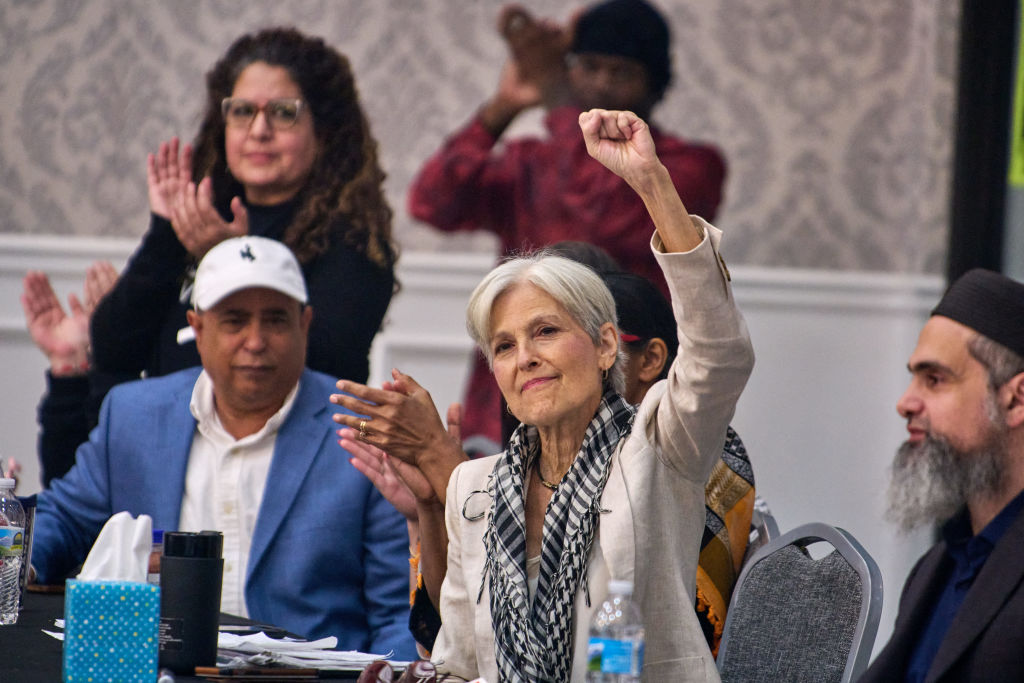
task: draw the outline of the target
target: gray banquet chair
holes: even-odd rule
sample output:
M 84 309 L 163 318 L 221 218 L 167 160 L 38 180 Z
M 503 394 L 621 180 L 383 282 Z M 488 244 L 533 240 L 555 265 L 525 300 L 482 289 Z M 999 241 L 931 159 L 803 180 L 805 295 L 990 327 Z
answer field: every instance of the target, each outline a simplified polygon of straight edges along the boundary
M 825 524 L 812 522 L 773 538 L 747 559 L 733 592 L 717 660 L 723 682 L 757 683 L 855 681 L 868 665 L 881 614 L 882 588 L 881 573 L 871 556 L 848 532 Z M 833 550 L 816 560 L 806 549 L 816 543 L 827 543 Z

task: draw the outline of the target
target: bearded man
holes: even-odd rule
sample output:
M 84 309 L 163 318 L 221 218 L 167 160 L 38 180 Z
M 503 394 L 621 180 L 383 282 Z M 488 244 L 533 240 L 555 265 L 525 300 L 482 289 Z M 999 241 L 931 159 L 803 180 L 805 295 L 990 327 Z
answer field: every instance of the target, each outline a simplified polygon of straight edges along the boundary
M 941 522 L 941 539 L 915 564 L 904 586 L 892 637 L 860 681 L 864 682 L 889 681 L 1024 681 L 1024 449 L 1024 285 L 992 271 L 974 269 L 952 284 L 923 328 L 908 364 L 912 379 L 896 408 L 907 421 L 909 436 L 894 459 L 890 492 L 890 515 L 905 529 Z

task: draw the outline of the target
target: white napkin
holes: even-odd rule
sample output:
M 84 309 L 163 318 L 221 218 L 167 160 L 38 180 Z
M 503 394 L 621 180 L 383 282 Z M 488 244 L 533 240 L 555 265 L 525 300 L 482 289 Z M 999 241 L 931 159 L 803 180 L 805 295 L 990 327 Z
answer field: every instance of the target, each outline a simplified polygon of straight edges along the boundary
M 111 517 L 102 529 L 89 553 L 77 578 L 84 581 L 99 580 L 113 580 L 145 583 L 147 577 L 148 561 L 152 547 L 152 519 L 147 515 L 141 515 L 136 519 L 127 512 L 119 512 Z

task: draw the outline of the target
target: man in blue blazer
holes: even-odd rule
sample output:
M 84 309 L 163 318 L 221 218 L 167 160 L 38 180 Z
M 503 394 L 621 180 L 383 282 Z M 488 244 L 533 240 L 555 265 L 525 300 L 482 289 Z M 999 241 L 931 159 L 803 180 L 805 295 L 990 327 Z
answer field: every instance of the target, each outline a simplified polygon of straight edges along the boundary
M 401 516 L 348 461 L 335 442 L 330 397 L 335 379 L 303 367 L 311 312 L 298 263 L 284 244 L 258 236 L 226 240 L 209 251 L 197 269 L 189 321 L 204 366 L 161 377 L 121 385 L 110 392 L 102 407 L 99 425 L 77 451 L 75 467 L 39 496 L 35 528 L 33 565 L 40 583 L 60 582 L 84 559 L 105 522 L 118 511 L 152 516 L 154 528 L 170 530 L 218 529 L 224 533 L 225 579 L 222 606 L 309 638 L 336 636 L 339 647 L 415 659 L 415 647 L 408 629 L 407 533 Z M 237 595 L 231 594 L 233 572 Z

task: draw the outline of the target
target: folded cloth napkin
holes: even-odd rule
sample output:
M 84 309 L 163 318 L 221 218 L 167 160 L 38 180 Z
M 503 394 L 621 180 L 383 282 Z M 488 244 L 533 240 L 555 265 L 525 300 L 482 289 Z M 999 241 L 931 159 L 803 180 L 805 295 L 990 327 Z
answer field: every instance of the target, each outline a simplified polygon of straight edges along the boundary
M 103 527 L 88 555 L 77 578 L 81 581 L 110 580 L 146 583 L 148 562 L 152 547 L 152 519 L 147 515 L 140 515 L 137 519 L 127 512 L 119 512 L 111 517 Z

